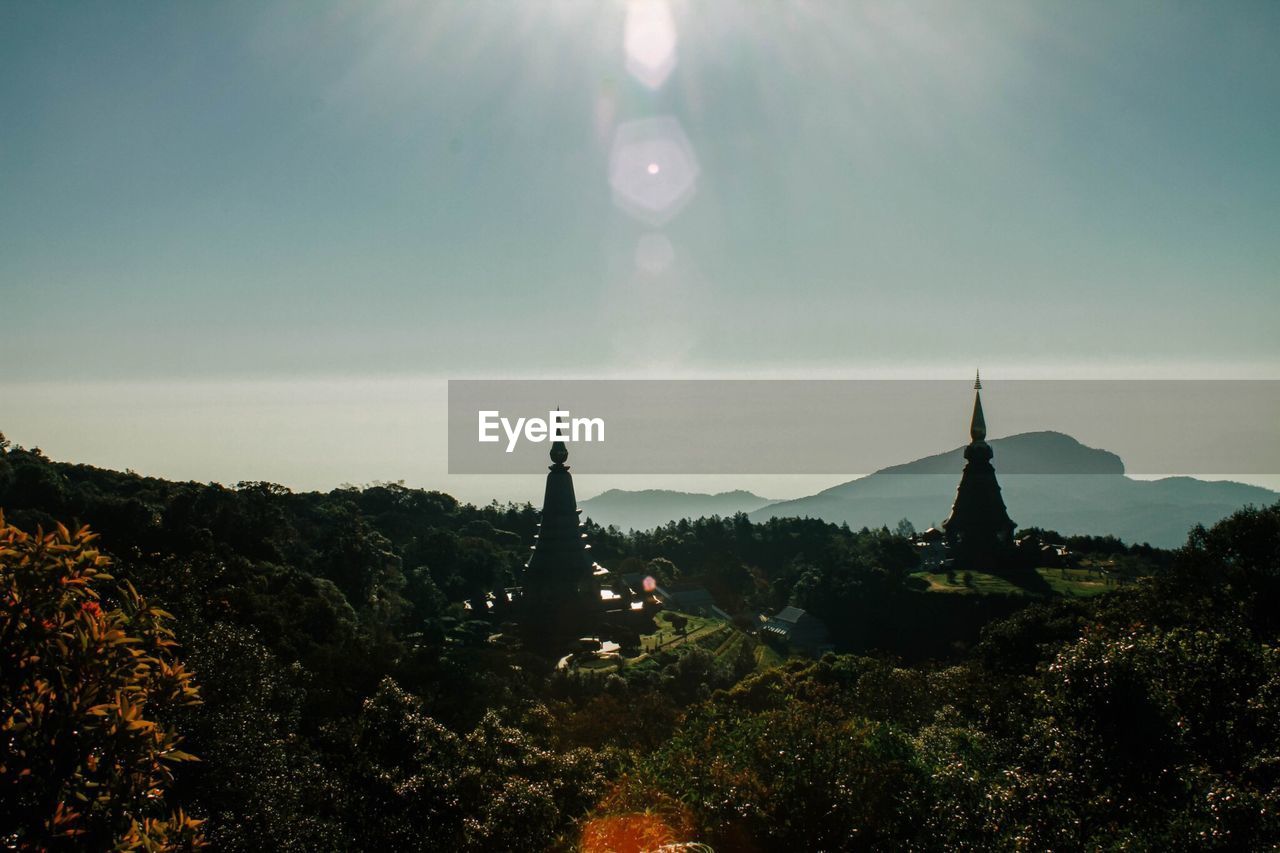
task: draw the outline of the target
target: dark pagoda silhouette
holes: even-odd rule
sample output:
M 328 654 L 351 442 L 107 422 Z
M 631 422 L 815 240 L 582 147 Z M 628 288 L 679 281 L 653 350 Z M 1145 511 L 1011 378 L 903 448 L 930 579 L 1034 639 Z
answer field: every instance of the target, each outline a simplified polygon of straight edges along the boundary
M 590 557 L 590 546 L 582 529 L 572 478 L 567 462 L 568 452 L 564 442 L 555 442 L 550 450 L 551 465 L 547 476 L 541 520 L 531 556 L 525 568 L 520 606 L 521 620 L 525 625 L 543 632 L 548 640 L 578 635 L 596 626 L 602 613 L 601 593 L 597 575 L 599 568 Z
M 964 451 L 966 462 L 950 516 L 943 524 L 953 564 L 956 568 L 992 571 L 1011 568 L 1013 564 L 1013 534 L 1015 527 L 1007 512 L 992 462 L 993 452 L 986 440 L 986 426 L 981 401 L 980 376 L 975 379 L 975 398 L 970 432 L 971 441 Z
M 653 615 L 663 607 L 660 601 L 641 584 L 634 589 L 614 575 L 612 588 L 603 588 L 601 581 L 612 575 L 593 560 L 581 520 L 572 479 L 567 463 L 568 451 L 563 441 L 552 444 L 541 519 L 530 558 L 525 567 L 522 586 L 514 591 L 515 616 L 531 648 L 559 653 L 585 639 L 613 638 L 625 649 L 639 650 L 640 634 L 654 631 Z

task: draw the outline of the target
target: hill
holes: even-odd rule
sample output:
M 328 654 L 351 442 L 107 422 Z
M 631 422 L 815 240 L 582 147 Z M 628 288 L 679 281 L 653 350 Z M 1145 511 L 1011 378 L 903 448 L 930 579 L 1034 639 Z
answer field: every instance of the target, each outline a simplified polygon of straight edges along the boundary
M 1030 432 L 990 441 L 1008 513 L 1020 527 L 1038 526 L 1069 534 L 1114 535 L 1128 542 L 1146 542 L 1161 547 L 1174 547 L 1184 541 L 1187 529 L 1197 524 L 1211 525 L 1248 504 L 1267 505 L 1276 501 L 1280 494 L 1264 488 L 1231 482 L 1203 481 L 1188 476 L 1146 481 L 1126 477 L 1122 460 L 1112 452 L 1087 447 L 1071 437 L 1057 432 Z M 953 450 L 887 468 L 803 498 L 771 504 L 750 513 L 753 520 L 793 516 L 817 518 L 858 528 L 890 525 L 904 517 L 920 528 L 941 522 L 948 514 L 964 462 L 962 446 Z
M 631 491 L 612 489 L 580 503 L 584 515 L 603 526 L 613 525 L 623 530 L 631 529 L 646 530 L 679 519 L 717 516 L 728 517 L 740 512 L 751 512 L 775 502 L 750 492 L 738 490 L 714 494 L 692 493 L 669 490 L 651 490 Z

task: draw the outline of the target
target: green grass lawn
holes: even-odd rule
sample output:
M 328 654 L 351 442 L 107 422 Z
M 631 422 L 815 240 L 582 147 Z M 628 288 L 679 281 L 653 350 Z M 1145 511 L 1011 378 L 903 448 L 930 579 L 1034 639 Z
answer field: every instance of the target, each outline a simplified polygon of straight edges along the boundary
M 954 582 L 949 581 L 946 572 L 915 572 L 915 576 L 926 580 L 929 584 L 928 592 L 951 594 L 999 594 L 1030 595 L 1034 593 L 1005 579 L 989 573 L 971 572 L 971 583 L 966 585 L 963 572 L 956 572 Z M 1085 597 L 1100 594 L 1116 588 L 1114 583 L 1109 584 L 1101 574 L 1082 568 L 1063 569 L 1042 567 L 1036 570 L 1055 594 L 1067 597 Z
M 672 611 L 664 611 L 656 615 L 657 631 L 642 635 L 642 651 L 634 657 L 602 659 L 574 663 L 577 668 L 606 673 L 633 667 L 654 667 L 658 665 L 655 655 L 656 651 L 674 652 L 686 645 L 693 645 L 705 649 L 721 660 L 731 660 L 739 654 L 744 645 L 751 644 L 758 672 L 783 664 L 787 658 L 763 642 L 755 641 L 747 634 L 728 621 L 714 617 L 706 617 Z M 674 630 L 669 618 L 673 614 L 688 618 L 687 633 Z M 660 650 L 655 650 L 654 642 L 661 642 Z
M 720 641 L 712 651 L 718 659 L 730 659 L 735 655 L 740 653 L 741 647 L 749 642 L 747 635 L 731 626 L 727 626 L 712 639 Z
M 954 583 L 950 582 L 945 572 L 918 572 L 914 574 L 929 582 L 929 592 L 956 594 L 1026 594 L 1025 590 L 996 575 L 980 572 L 970 572 L 971 584 L 966 584 L 964 578 L 965 572 L 956 572 Z
M 1086 597 L 1103 593 L 1117 588 L 1114 582 L 1109 584 L 1104 576 L 1097 572 L 1091 573 L 1086 569 L 1080 568 L 1057 569 L 1044 567 L 1037 570 L 1057 594 L 1067 597 Z
M 781 665 L 785 659 L 777 650 L 762 642 L 758 644 L 755 651 L 757 671 L 763 671 Z
M 573 665 L 578 669 L 603 673 L 605 674 L 615 672 L 620 668 L 620 660 L 617 658 L 594 658 L 587 661 L 580 662 Z
M 662 611 L 655 619 L 658 627 L 657 631 L 642 636 L 642 648 L 652 649 L 655 639 L 662 644 L 662 649 L 673 649 L 686 642 L 692 642 L 713 630 L 719 629 L 729 625 L 725 621 L 712 617 L 704 617 L 672 611 Z M 670 618 L 673 614 L 685 617 L 688 621 L 685 632 L 678 631 L 672 626 Z
M 642 645 L 647 651 L 624 662 L 628 666 L 643 665 L 647 662 L 652 662 L 653 645 L 655 638 L 662 643 L 661 651 L 674 651 L 686 644 L 698 645 L 715 655 L 719 659 L 729 659 L 740 652 L 742 645 L 753 641 L 748 635 L 725 620 L 713 617 L 704 617 L 678 613 L 689 620 L 686 637 L 674 630 L 667 617 L 677 611 L 663 611 L 656 618 L 659 630 L 642 636 Z M 764 670 L 782 663 L 784 659 L 778 652 L 761 643 L 757 643 L 754 652 L 758 670 Z

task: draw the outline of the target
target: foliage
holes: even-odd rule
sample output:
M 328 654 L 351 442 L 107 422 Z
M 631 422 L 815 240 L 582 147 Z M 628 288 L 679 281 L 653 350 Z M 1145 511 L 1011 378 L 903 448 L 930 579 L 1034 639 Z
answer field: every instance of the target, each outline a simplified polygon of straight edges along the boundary
M 739 849 L 753 842 L 763 848 L 841 849 L 886 843 L 907 833 L 910 810 L 909 792 L 916 786 L 908 741 L 892 727 L 849 716 L 834 704 L 794 700 L 756 711 L 714 705 L 688 718 L 672 741 L 641 767 L 644 777 L 654 786 L 691 805 L 697 817 L 701 837 L 716 848 Z
M 904 530 L 855 530 L 810 519 L 699 518 L 628 534 L 590 526 L 594 556 L 618 575 L 633 572 L 705 587 L 734 623 L 690 615 L 685 639 L 662 617 L 669 645 L 643 654 L 636 645 L 608 672 L 564 668 L 523 648 L 505 613 L 479 620 L 463 604 L 516 582 L 538 515 L 529 505 L 467 506 L 445 495 L 389 483 L 302 494 L 263 482 L 224 486 L 175 483 L 51 461 L 38 452 L 0 447 L 0 500 L 20 527 L 61 532 L 57 520 L 91 521 L 112 547 L 115 581 L 96 575 L 99 607 L 136 622 L 147 618 L 129 583 L 175 615 L 155 617 L 182 641 L 185 659 L 201 674 L 201 705 L 148 699 L 145 718 L 202 758 L 165 781 L 156 800 L 125 791 L 75 817 L 111 827 L 67 846 L 176 846 L 201 834 L 220 849 L 646 849 L 646 844 L 682 849 L 807 849 L 1268 848 L 1280 843 L 1280 730 L 1274 710 L 1279 694 L 1280 507 L 1250 509 L 1192 535 L 1176 554 L 1097 537 L 1045 538 L 1134 571 L 1098 596 L 1063 598 L 993 588 L 985 575 L 949 595 L 926 592 Z M 843 654 L 760 666 L 756 614 L 794 603 L 823 618 Z M 94 677 L 120 650 L 106 645 L 74 663 L 77 677 Z M 13 844 L 50 845 L 48 825 L 5 826 Z M 19 814 L 18 794 L 42 785 L 34 776 L 4 789 L 3 815 Z M 87 626 L 84 600 L 73 600 L 64 615 Z M 31 674 L 5 662 L 6 690 Z M 36 646 L 44 634 L 28 633 L 4 652 Z M 1063 583 L 1084 583 L 1068 569 L 1054 569 Z M 33 735 L 29 749 L 64 743 Z M 151 654 L 173 667 L 171 646 Z
M 474 730 L 460 737 L 427 716 L 422 702 L 388 678 L 365 704 L 357 723 L 353 759 L 356 763 L 358 790 L 366 791 L 368 815 L 361 838 L 365 844 L 400 850 L 539 850 L 568 827 L 568 820 L 585 812 L 603 788 L 609 755 L 583 749 L 560 753 L 540 748 L 526 732 L 503 723 L 495 713 L 486 714 Z
M 201 762 L 184 773 L 173 794 L 199 806 L 206 816 L 205 835 L 216 849 L 228 851 L 279 850 L 314 851 L 350 848 L 342 822 L 334 818 L 344 808 L 343 779 L 323 762 L 320 753 L 301 731 L 306 674 L 298 665 L 285 665 L 250 629 L 219 622 L 209 628 L 187 657 L 201 675 L 202 704 L 189 710 L 181 719 L 190 749 L 201 755 Z
M 179 747 L 182 738 L 163 719 L 177 707 L 199 702 L 191 674 L 176 657 L 170 614 L 144 600 L 128 582 L 114 586 L 109 561 L 93 544 L 96 537 L 83 527 L 72 532 L 60 524 L 51 532 L 28 533 L 7 524 L 0 513 L 0 721 L 6 747 L 0 773 L 2 835 L 11 846 L 40 847 L 72 840 L 86 848 L 175 849 L 200 845 L 200 822 L 165 808 L 165 792 L 173 780 L 174 764 L 196 759 Z

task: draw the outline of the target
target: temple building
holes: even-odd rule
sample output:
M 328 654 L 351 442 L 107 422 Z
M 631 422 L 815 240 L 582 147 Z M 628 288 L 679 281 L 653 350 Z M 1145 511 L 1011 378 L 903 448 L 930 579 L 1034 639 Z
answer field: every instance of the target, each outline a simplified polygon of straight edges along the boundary
M 530 559 L 525 567 L 521 603 L 525 624 L 535 624 L 557 635 L 575 635 L 594 627 L 602 610 L 599 576 L 605 572 L 593 561 L 579 515 L 572 478 L 567 462 L 568 452 L 564 442 L 554 442 L 550 451 L 551 465 L 547 476 L 541 520 Z
M 642 583 L 636 589 L 616 578 L 610 589 L 610 573 L 591 558 L 591 547 L 583 530 L 572 478 L 567 464 L 568 452 L 563 441 L 552 444 L 541 519 L 517 597 L 516 618 L 544 646 L 555 646 L 569 640 L 592 635 L 634 638 L 634 645 L 639 644 L 639 631 L 651 625 L 652 615 L 663 606 Z
M 979 375 L 974 381 L 975 399 L 970 431 L 971 441 L 964 451 L 966 462 L 951 513 L 943 525 L 953 563 L 956 568 L 989 571 L 1010 567 L 1015 523 L 1009 518 L 992 463 L 993 451 L 985 440 L 987 432 L 981 401 L 981 384 Z

